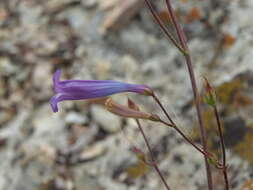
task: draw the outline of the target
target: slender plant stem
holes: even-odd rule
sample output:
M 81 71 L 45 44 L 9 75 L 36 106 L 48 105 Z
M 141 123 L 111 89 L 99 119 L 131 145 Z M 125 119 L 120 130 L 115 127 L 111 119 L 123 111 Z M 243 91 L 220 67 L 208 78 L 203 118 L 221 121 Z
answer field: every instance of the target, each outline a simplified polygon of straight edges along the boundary
M 206 152 L 200 148 L 190 139 L 181 131 L 169 115 L 168 113 L 159 99 L 154 93 L 152 96 L 156 102 L 163 111 L 165 115 L 166 115 L 170 122 L 171 123 L 168 123 L 165 121 L 161 119 L 160 122 L 167 126 L 174 128 L 181 136 L 197 150 L 205 156 L 209 157 L 210 155 L 211 157 L 211 154 L 207 152 Z
M 141 124 L 137 118 L 136 120 L 137 124 L 140 131 L 144 139 L 145 143 L 147 147 L 152 161 L 152 165 L 161 179 L 165 186 L 167 190 L 170 190 L 170 188 L 165 179 L 163 175 L 158 166 L 152 151 L 151 147 L 147 138 L 145 134 L 143 129 L 142 128 Z
M 165 125 L 169 127 L 171 127 L 175 129 L 182 137 L 198 151 L 215 162 L 216 164 L 216 168 L 225 170 L 224 169 L 223 164 L 222 164 L 217 160 L 216 159 L 214 160 L 213 154 L 209 152 L 205 151 L 197 146 L 193 141 L 186 136 L 182 130 L 180 130 L 180 129 L 171 118 L 159 99 L 155 94 L 154 92 L 152 96 L 156 102 L 160 107 L 162 109 L 164 113 L 170 121 L 172 123 L 169 123 L 161 119 L 160 119 L 159 123 L 160 122 Z
M 170 15 L 178 36 L 180 43 L 184 50 L 186 50 L 187 54 L 183 54 L 185 58 L 191 82 L 193 92 L 196 105 L 196 109 L 198 118 L 199 125 L 201 136 L 202 145 L 205 152 L 207 151 L 207 137 L 205 128 L 203 123 L 202 114 L 199 95 L 196 82 L 195 75 L 193 69 L 192 63 L 186 39 L 185 34 L 180 25 L 174 13 L 170 0 L 166 0 L 166 4 Z M 207 156 L 205 156 L 206 174 L 207 174 L 208 188 L 209 190 L 213 190 L 212 174 L 210 165 L 209 165 L 208 161 Z
M 172 7 L 171 4 L 170 0 L 166 0 L 166 4 L 168 9 L 168 12 L 172 21 L 173 24 L 176 30 L 177 34 L 178 37 L 181 45 L 185 50 L 188 49 L 187 44 L 186 38 L 184 33 L 177 19 L 176 15 L 175 15 Z
M 223 168 L 223 173 L 226 189 L 227 190 L 229 190 L 229 185 L 227 171 L 226 156 L 225 145 L 224 138 L 221 125 L 219 114 L 217 108 L 217 107 L 215 104 L 213 107 L 216 120 L 218 128 L 218 129 L 220 140 L 222 155 L 222 160 L 223 160 L 222 164 Z
M 197 88 L 196 81 L 192 66 L 191 59 L 189 55 L 186 56 L 186 61 L 191 82 L 193 91 L 194 93 L 194 97 L 196 104 L 196 108 L 199 125 L 200 132 L 201 136 L 201 140 L 203 148 L 206 153 L 207 150 L 207 137 L 205 128 L 203 123 L 202 114 L 202 110 L 200 104 L 200 99 Z M 213 185 L 211 168 L 208 162 L 208 160 L 206 156 L 205 157 L 206 175 L 207 175 L 208 187 L 209 190 L 213 190 Z
M 176 126 L 174 125 L 173 127 L 186 141 L 194 147 L 194 148 L 205 156 L 209 157 L 211 155 L 209 154 L 208 153 L 204 151 L 200 148 L 190 139 Z M 162 120 L 160 122 L 167 126 L 170 126 L 170 124 Z
M 201 136 L 201 139 L 204 152 L 207 152 L 207 137 L 203 122 L 201 111 L 200 100 L 195 77 L 193 70 L 193 68 L 190 55 L 185 35 L 174 13 L 170 0 L 166 0 L 167 7 L 174 26 L 176 29 L 177 35 L 181 44 L 179 46 L 178 43 L 174 43 L 177 41 L 175 40 L 171 40 L 173 43 L 185 57 L 186 63 L 188 70 L 191 82 L 193 92 L 195 101 L 196 103 L 196 108 L 198 119 Z M 166 28 L 153 8 L 152 5 L 149 0 L 145 0 L 146 3 L 149 9 L 157 22 L 161 29 L 165 32 L 166 36 L 170 38 L 171 35 L 168 36 L 166 32 Z M 206 173 L 207 173 L 208 188 L 209 190 L 213 190 L 213 188 L 212 175 L 210 166 L 208 162 L 207 156 L 205 156 Z M 167 116 L 170 121 L 170 116 L 169 118 L 167 114 Z
M 172 125 L 176 126 L 176 125 L 172 119 L 169 115 L 168 113 L 162 104 L 159 99 L 155 94 L 154 92 L 152 95 L 152 96 L 155 101 L 160 107 L 164 113 L 167 117 L 169 121 L 170 121 Z
M 185 50 L 183 49 L 185 48 L 182 48 L 173 36 L 169 31 L 161 20 L 160 18 L 154 9 L 154 8 L 151 3 L 150 0 L 144 0 L 151 13 L 158 25 L 159 25 L 161 29 L 167 37 L 179 50 L 182 54 L 186 54 Z

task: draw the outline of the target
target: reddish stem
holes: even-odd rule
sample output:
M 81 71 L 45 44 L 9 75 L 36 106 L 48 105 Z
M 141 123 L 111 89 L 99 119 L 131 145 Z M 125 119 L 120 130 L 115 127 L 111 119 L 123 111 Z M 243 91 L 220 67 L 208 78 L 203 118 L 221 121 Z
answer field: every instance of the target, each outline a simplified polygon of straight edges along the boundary
M 168 113 L 162 104 L 159 99 L 155 94 L 154 92 L 152 96 L 153 98 L 160 107 L 164 113 L 167 117 L 170 122 L 173 126 L 177 126 L 176 125 L 172 119 L 169 115 Z
M 203 122 L 201 111 L 200 100 L 195 77 L 191 60 L 185 35 L 174 13 L 170 0 L 166 0 L 167 7 L 172 20 L 173 24 L 176 29 L 177 35 L 179 39 L 180 43 L 180 45 L 177 44 L 175 39 L 172 41 L 174 45 L 178 48 L 183 55 L 184 55 L 190 78 L 193 92 L 195 101 L 196 103 L 196 108 L 201 135 L 201 139 L 203 147 L 204 152 L 207 152 L 207 139 L 206 132 L 204 127 Z M 169 32 L 169 36 L 168 35 L 165 31 L 166 28 L 159 18 L 159 17 L 153 8 L 149 0 L 145 0 L 146 3 L 149 9 L 161 28 L 165 33 L 168 38 L 170 35 L 171 36 Z M 206 174 L 207 172 L 208 188 L 209 190 L 213 190 L 212 175 L 210 166 L 207 159 L 207 156 L 205 156 Z M 169 118 L 167 114 L 168 119 L 171 120 L 170 117 Z
M 215 104 L 213 107 L 216 120 L 217 123 L 219 136 L 220 140 L 222 155 L 223 163 L 222 161 L 223 173 L 224 178 L 226 189 L 227 190 L 229 190 L 229 185 L 227 172 L 226 155 L 225 147 L 224 136 L 223 136 L 221 124 L 220 119 L 218 112 L 217 107 Z
M 186 54 L 185 49 L 181 47 L 172 35 L 168 30 L 161 20 L 160 18 L 154 9 L 152 5 L 149 0 L 144 0 L 152 15 L 157 23 L 160 27 L 161 29 L 164 33 L 167 38 L 168 36 L 168 38 L 179 50 L 182 54 Z
M 205 152 L 200 148 L 190 139 L 176 126 L 174 125 L 173 127 L 186 141 L 194 147 L 194 148 L 205 156 L 209 157 L 211 155 Z M 170 124 L 162 120 L 160 122 L 167 126 L 170 126 Z
M 188 54 L 184 54 L 184 55 L 190 78 L 193 92 L 196 105 L 196 108 L 201 136 L 201 141 L 203 146 L 203 150 L 207 153 L 207 137 L 205 128 L 203 123 L 202 114 L 199 95 L 196 82 L 195 75 L 193 69 L 191 58 L 189 53 Z M 181 45 L 186 52 L 189 52 L 189 51 L 184 31 L 182 29 L 174 13 L 170 0 L 166 0 L 166 4 L 170 15 L 178 36 Z M 212 174 L 210 166 L 208 162 L 207 156 L 205 156 L 206 174 L 207 172 L 208 188 L 209 190 L 213 190 Z
M 205 156 L 210 157 L 211 155 L 211 154 L 206 152 L 200 148 L 190 139 L 180 130 L 172 119 L 169 115 L 168 113 L 160 101 L 154 93 L 152 96 L 167 117 L 169 119 L 170 123 L 168 123 L 165 121 L 161 119 L 160 118 L 160 122 L 167 126 L 174 128 L 181 136 L 197 150 Z M 219 166 L 219 163 L 218 164 Z
M 170 190 L 170 188 L 167 183 L 163 175 L 158 166 L 154 156 L 152 152 L 152 150 L 148 140 L 140 123 L 138 119 L 136 119 L 137 124 L 140 131 L 144 139 L 146 145 L 150 154 L 151 159 L 152 161 L 152 165 L 161 179 L 165 186 L 167 190 Z
M 169 0 L 166 0 L 166 3 L 168 11 L 169 14 L 173 24 L 176 30 L 180 43 L 184 50 L 185 48 L 185 50 L 188 49 L 187 44 L 186 38 L 184 33 L 179 23 L 175 14 L 174 13 L 173 9 Z

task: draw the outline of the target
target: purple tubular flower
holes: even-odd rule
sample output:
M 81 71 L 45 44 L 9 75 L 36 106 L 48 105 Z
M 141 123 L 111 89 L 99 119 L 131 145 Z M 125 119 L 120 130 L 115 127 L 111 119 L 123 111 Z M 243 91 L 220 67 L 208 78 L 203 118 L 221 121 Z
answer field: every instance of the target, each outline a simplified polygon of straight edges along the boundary
M 148 87 L 145 85 L 130 84 L 111 80 L 70 80 L 60 81 L 61 70 L 57 70 L 53 76 L 54 90 L 57 93 L 51 98 L 50 103 L 53 111 L 56 112 L 58 111 L 57 103 L 62 101 L 69 100 L 74 100 L 89 99 L 109 96 L 113 94 L 125 92 L 133 92 L 146 95 L 152 95 L 152 90 Z

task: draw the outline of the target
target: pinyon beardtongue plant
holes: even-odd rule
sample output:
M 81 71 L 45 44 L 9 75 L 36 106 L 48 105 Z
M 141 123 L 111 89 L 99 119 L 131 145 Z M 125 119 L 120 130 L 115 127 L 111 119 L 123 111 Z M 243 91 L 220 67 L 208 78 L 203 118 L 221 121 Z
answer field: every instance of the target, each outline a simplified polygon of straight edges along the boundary
M 141 124 L 140 119 L 156 121 L 177 131 L 180 136 L 194 148 L 204 156 L 206 168 L 208 190 L 214 190 L 212 176 L 212 171 L 211 164 L 222 171 L 225 184 L 225 189 L 229 190 L 229 183 L 225 147 L 224 137 L 222 133 L 222 128 L 217 107 L 217 101 L 215 92 L 206 80 L 207 84 L 205 101 L 212 107 L 216 120 L 218 129 L 222 155 L 222 162 L 212 153 L 208 151 L 207 142 L 207 135 L 202 116 L 202 111 L 200 98 L 193 68 L 191 56 L 185 34 L 176 16 L 171 4 L 171 0 L 165 0 L 172 25 L 175 30 L 175 37 L 166 26 L 166 24 L 160 19 L 159 14 L 156 10 L 151 0 L 144 0 L 159 26 L 166 35 L 184 56 L 190 78 L 194 98 L 196 107 L 196 111 L 199 125 L 202 147 L 198 145 L 181 130 L 174 121 L 157 95 L 151 89 L 144 85 L 132 84 L 109 80 L 70 80 L 60 81 L 60 70 L 57 70 L 53 78 L 55 94 L 50 100 L 51 106 L 54 112 L 58 111 L 57 103 L 62 101 L 71 100 L 94 99 L 94 103 L 102 104 L 108 111 L 122 117 L 135 119 L 149 152 L 151 163 L 152 164 L 146 163 L 154 168 L 165 186 L 166 190 L 170 190 L 167 180 L 159 168 L 153 155 L 151 146 Z M 166 120 L 156 115 L 140 111 L 139 106 L 130 100 L 128 102 L 128 107 L 117 103 L 107 97 L 117 93 L 122 93 L 124 92 L 132 92 L 151 96 L 163 112 L 167 118 Z
M 60 81 L 61 70 L 57 70 L 54 75 L 53 78 L 54 90 L 56 94 L 51 98 L 50 103 L 53 111 L 56 112 L 58 111 L 58 105 L 57 107 L 58 102 L 69 100 L 75 100 L 90 99 L 104 97 L 112 95 L 118 93 L 128 92 L 132 92 L 144 95 L 152 95 L 153 93 L 151 89 L 147 86 L 146 85 L 132 84 L 117 81 L 109 80 L 68 80 Z

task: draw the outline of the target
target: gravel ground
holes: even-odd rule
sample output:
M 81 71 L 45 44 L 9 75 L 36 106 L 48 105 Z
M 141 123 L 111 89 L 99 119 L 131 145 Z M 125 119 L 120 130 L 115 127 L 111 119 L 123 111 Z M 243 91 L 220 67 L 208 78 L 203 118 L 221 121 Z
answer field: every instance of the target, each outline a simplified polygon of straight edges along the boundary
M 183 58 L 178 51 L 164 36 L 154 21 L 145 5 L 140 1 L 106 0 L 8 0 L 0 2 L 0 182 L 0 190 L 116 190 L 165 189 L 155 171 L 141 160 L 132 150 L 134 145 L 146 153 L 147 149 L 134 120 L 121 118 L 110 113 L 101 106 L 87 101 L 67 101 L 60 104 L 58 113 L 52 113 L 49 102 L 54 93 L 52 87 L 52 76 L 56 69 L 62 69 L 61 79 L 82 79 L 117 80 L 132 83 L 147 84 L 155 91 L 176 122 L 184 132 L 198 143 L 199 137 L 191 88 L 186 66 Z M 211 0 L 207 1 L 181 0 L 172 2 L 178 17 L 183 26 L 188 40 L 198 84 L 202 92 L 203 75 L 215 86 L 219 101 L 219 109 L 223 125 L 228 157 L 228 170 L 231 189 L 251 190 L 253 186 L 253 96 L 253 51 L 252 0 Z M 203 156 L 186 143 L 174 130 L 150 121 L 142 121 L 143 126 L 151 144 L 156 159 L 172 190 L 198 190 L 207 189 Z M 133 94 L 113 95 L 113 99 L 122 104 L 127 104 L 127 97 L 131 97 L 144 111 L 163 116 L 161 111 L 151 98 Z M 203 115 L 208 134 L 210 149 L 219 156 L 219 142 L 217 137 L 215 121 L 210 108 L 204 105 Z M 163 2 L 158 0 L 155 6 L 161 18 L 167 24 L 169 31 L 173 30 Z M 224 189 L 221 172 L 212 167 L 215 190 Z

